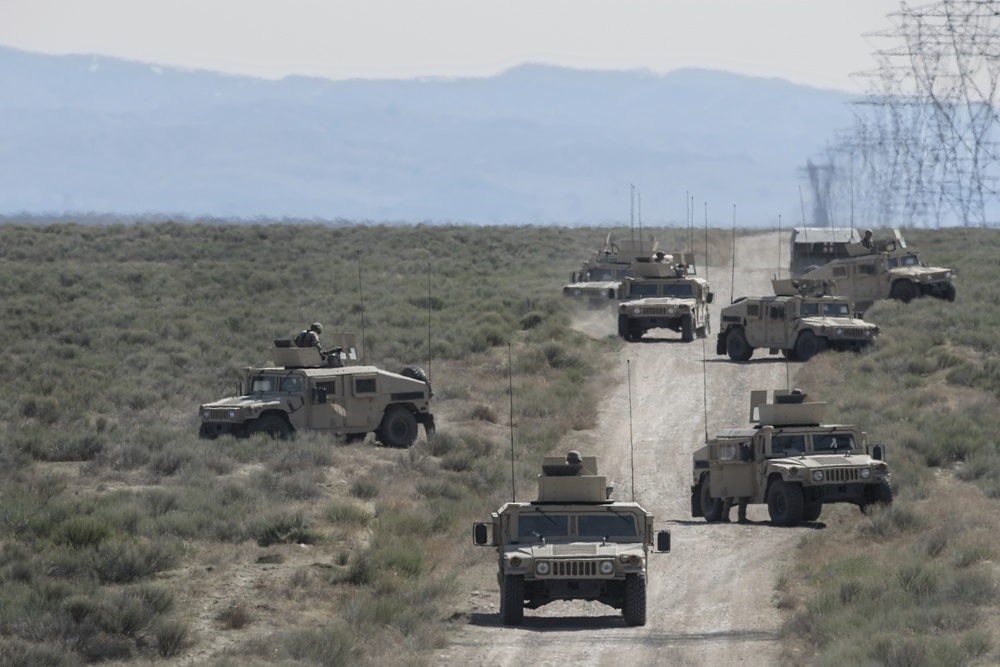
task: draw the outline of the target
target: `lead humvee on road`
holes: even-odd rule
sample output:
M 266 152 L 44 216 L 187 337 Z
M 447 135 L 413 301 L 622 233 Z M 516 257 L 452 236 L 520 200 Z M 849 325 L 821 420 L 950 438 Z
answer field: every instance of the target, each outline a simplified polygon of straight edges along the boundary
M 732 360 L 743 361 L 749 360 L 756 348 L 767 348 L 772 355 L 780 351 L 788 358 L 804 361 L 827 349 L 858 351 L 872 344 L 879 332 L 878 326 L 863 320 L 857 313 L 848 299 L 824 295 L 825 285 L 802 279 L 772 280 L 776 294 L 772 296 L 742 297 L 722 309 L 720 330 L 717 340 L 717 354 L 729 356 Z
M 563 295 L 582 301 L 587 300 L 590 306 L 603 306 L 619 298 L 621 283 L 626 277 L 633 276 L 632 264 L 636 258 L 646 256 L 657 251 L 657 242 L 653 239 L 627 239 L 615 240 L 609 232 L 602 247 L 583 263 L 581 270 L 572 272 L 569 283 L 562 288 Z
M 427 434 L 434 432 L 434 418 L 430 411 L 431 385 L 424 371 L 418 368 L 404 368 L 398 375 L 373 366 L 355 365 L 358 359 L 353 333 L 324 336 L 339 348 L 325 359 L 316 347 L 298 348 L 289 340 L 277 340 L 271 352 L 274 366 L 247 368 L 239 387 L 239 395 L 200 405 L 199 412 L 201 423 L 199 433 L 202 437 L 213 438 L 227 434 L 242 438 L 261 432 L 283 440 L 302 430 L 319 431 L 359 440 L 371 431 L 383 445 L 403 448 L 411 446 L 417 437 L 418 425 L 422 423 Z
M 767 391 L 751 391 L 751 421 L 756 426 L 723 430 L 693 454 L 693 483 L 691 489 L 691 514 L 712 523 L 723 520 L 726 499 L 747 499 L 750 504 L 766 503 L 771 521 L 776 525 L 791 526 L 804 521 L 814 521 L 820 516 L 823 504 L 852 503 L 864 510 L 873 503 L 891 504 L 893 495 L 889 482 L 889 469 L 885 459 L 885 444 L 868 445 L 866 433 L 856 426 L 823 424 L 826 404 L 822 402 L 807 402 L 807 395 L 797 390 L 788 391 L 774 390 L 774 403 L 767 403 Z
M 648 552 L 654 541 L 653 515 L 634 502 L 614 501 L 605 476 L 598 474 L 596 457 L 570 452 L 567 457 L 549 456 L 544 458 L 537 499 L 530 502 L 508 502 L 491 515 L 491 523 L 475 523 L 474 544 L 481 546 L 494 546 L 498 554 L 498 581 L 500 589 L 500 614 L 503 624 L 521 625 L 525 607 L 535 609 L 558 600 L 592 600 L 620 609 L 627 625 L 640 626 L 646 624 L 646 577 Z M 656 551 L 670 552 L 670 531 L 659 531 L 656 536 Z
M 696 275 L 693 253 L 666 254 L 658 252 L 656 256 L 640 258 L 633 263 L 634 277 L 625 279 L 622 285 L 618 314 L 618 334 L 629 341 L 637 341 L 648 331 L 655 328 L 665 328 L 680 333 L 684 342 L 694 341 L 695 337 L 704 338 L 710 331 L 710 318 L 708 306 L 715 298 L 707 280 Z

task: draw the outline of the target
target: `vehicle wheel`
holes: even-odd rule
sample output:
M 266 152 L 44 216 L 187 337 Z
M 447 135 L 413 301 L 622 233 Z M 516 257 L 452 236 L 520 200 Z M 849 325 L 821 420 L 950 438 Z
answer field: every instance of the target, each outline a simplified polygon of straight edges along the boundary
M 276 415 L 271 414 L 263 416 L 252 422 L 249 429 L 250 435 L 259 434 L 265 434 L 274 439 L 285 440 L 289 439 L 291 435 L 291 430 L 289 424 L 283 419 Z
M 946 291 L 945 296 L 946 300 L 950 302 L 954 302 L 956 297 L 956 289 L 954 285 L 949 285 Z
M 767 498 L 768 510 L 771 521 L 780 526 L 793 526 L 798 524 L 802 521 L 804 514 L 804 502 L 802 490 L 799 485 L 786 483 L 782 480 L 776 480 L 769 489 Z
M 500 601 L 500 614 L 502 623 L 506 625 L 521 625 L 523 621 L 524 609 L 524 575 L 504 575 Z
M 626 575 L 625 584 L 625 594 L 622 612 L 626 624 L 630 626 L 644 626 L 646 622 L 646 582 L 645 575 L 640 573 Z
M 797 358 L 802 361 L 807 361 L 814 356 L 826 349 L 826 339 L 817 336 L 811 331 L 803 331 L 796 341 L 794 350 Z
M 735 328 L 726 337 L 726 347 L 728 356 L 733 360 L 740 361 L 745 361 L 751 358 L 753 351 L 753 347 L 749 345 L 744 330 L 740 328 Z
M 618 335 L 627 340 L 629 340 L 629 320 L 627 316 L 619 313 L 618 320 Z
M 898 300 L 904 303 L 908 303 L 919 295 L 917 288 L 914 284 L 906 280 L 898 280 L 892 287 L 890 294 L 890 298 Z
M 861 507 L 862 512 L 865 512 L 868 504 L 879 504 L 887 506 L 891 505 L 893 501 L 893 493 L 890 485 L 887 480 L 883 479 L 878 482 L 878 484 L 872 487 L 866 488 L 865 498 L 867 503 Z
M 396 448 L 408 448 L 415 442 L 417 435 L 417 423 L 413 414 L 408 410 L 400 406 L 393 406 L 387 409 L 376 432 L 377 439 L 385 446 Z
M 709 476 L 707 474 L 702 477 L 700 484 L 700 493 L 702 510 L 705 521 L 711 523 L 721 521 L 724 505 L 724 499 L 711 497 L 710 490 Z
M 681 316 L 681 337 L 683 342 L 689 342 L 693 341 L 695 336 L 693 316 L 690 314 L 686 314 Z
M 430 395 L 433 396 L 432 386 L 428 376 L 424 370 L 418 367 L 405 367 L 400 371 L 400 375 L 423 382 L 427 385 Z
M 803 511 L 802 521 L 816 521 L 821 514 L 823 507 L 821 503 L 817 503 L 817 504 L 806 506 Z
M 638 322 L 630 322 L 628 326 L 628 331 L 627 340 L 632 341 L 637 341 L 641 339 L 643 332 L 639 326 Z

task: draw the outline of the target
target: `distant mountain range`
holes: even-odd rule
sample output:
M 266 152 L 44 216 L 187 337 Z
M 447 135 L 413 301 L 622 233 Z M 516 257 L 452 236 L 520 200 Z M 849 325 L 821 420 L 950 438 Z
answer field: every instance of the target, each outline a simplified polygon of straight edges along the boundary
M 735 210 L 742 226 L 773 225 L 781 214 L 792 224 L 800 221 L 799 185 L 805 183 L 800 169 L 851 122 L 848 93 L 714 71 L 686 69 L 659 76 L 645 71 L 584 71 L 537 65 L 520 66 L 492 78 L 334 81 L 294 77 L 274 81 L 155 66 L 96 56 L 48 56 L 0 47 L 0 215 L 69 213 L 164 214 L 181 217 L 274 218 L 399 222 L 595 225 L 628 223 L 630 216 L 630 183 L 641 197 L 643 222 L 653 225 L 685 223 L 690 196 L 695 203 L 695 223 L 703 224 L 707 204 L 710 223 L 728 225 Z

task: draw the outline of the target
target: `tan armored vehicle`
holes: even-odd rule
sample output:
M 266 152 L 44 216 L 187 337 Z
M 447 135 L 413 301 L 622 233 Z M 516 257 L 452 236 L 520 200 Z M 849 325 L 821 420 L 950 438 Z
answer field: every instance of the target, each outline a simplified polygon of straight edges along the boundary
M 501 621 L 507 625 L 521 625 L 525 607 L 535 609 L 558 600 L 587 600 L 599 602 L 621 610 L 627 625 L 640 626 L 646 624 L 646 582 L 647 556 L 654 539 L 653 515 L 635 503 L 610 500 L 611 489 L 604 475 L 598 474 L 596 457 L 571 452 L 565 457 L 545 457 L 539 481 L 538 499 L 530 502 L 508 502 L 492 514 L 491 524 L 474 524 L 474 541 L 476 545 L 496 547 L 498 553 Z M 658 531 L 656 550 L 667 553 L 670 549 L 670 531 Z
M 586 300 L 591 306 L 602 306 L 619 298 L 621 282 L 628 276 L 633 276 L 632 263 L 636 258 L 648 256 L 657 251 L 657 242 L 653 239 L 632 239 L 614 240 L 609 233 L 602 247 L 587 260 L 583 262 L 581 270 L 572 272 L 569 284 L 563 287 L 563 295 L 582 301 Z
M 832 260 L 852 257 L 852 247 L 858 247 L 862 238 L 861 232 L 853 227 L 845 228 L 821 227 L 799 227 L 792 230 L 790 241 L 790 276 L 797 277 Z
M 664 328 L 680 333 L 684 342 L 705 337 L 710 330 L 710 319 L 708 305 L 714 301 L 714 295 L 707 280 L 697 277 L 693 253 L 675 254 L 669 255 L 658 251 L 652 258 L 639 258 L 632 266 L 637 277 L 625 279 L 622 285 L 618 315 L 618 334 L 630 342 L 638 340 L 648 331 L 655 328 Z
M 760 297 L 742 297 L 721 310 L 721 325 L 717 340 L 717 355 L 727 355 L 738 362 L 750 359 L 755 349 L 766 348 L 771 355 L 781 352 L 788 358 L 804 361 L 827 349 L 859 351 L 873 342 L 879 334 L 879 327 L 861 319 L 847 298 L 809 294 L 809 288 L 826 289 L 803 280 L 772 280 L 776 295 Z
M 797 390 L 783 391 L 775 390 L 773 403 L 766 403 L 767 391 L 751 391 L 751 428 L 723 430 L 693 454 L 693 484 L 691 488 L 691 511 L 693 517 L 704 517 L 707 522 L 726 520 L 726 501 L 756 504 L 766 503 L 771 521 L 776 525 L 791 526 L 804 521 L 814 521 L 820 516 L 823 505 L 835 503 L 852 503 L 864 510 L 873 503 L 890 504 L 893 497 L 884 445 L 869 446 L 864 432 L 855 426 L 822 424 L 826 403 L 808 402 L 805 394 Z
M 888 241 L 876 241 L 870 250 L 859 244 L 848 246 L 852 256 L 832 261 L 802 274 L 801 278 L 816 281 L 823 281 L 829 284 L 831 293 L 850 298 L 860 309 L 866 309 L 875 301 L 881 299 L 895 299 L 906 303 L 919 296 L 932 296 L 954 302 L 956 295 L 955 276 L 954 271 L 948 268 L 926 266 L 921 262 L 918 253 L 906 249 L 905 240 L 895 231 L 895 238 Z
M 317 347 L 299 348 L 287 340 L 278 340 L 272 349 L 273 367 L 246 368 L 238 395 L 200 406 L 200 435 L 208 439 L 228 434 L 241 438 L 260 433 L 284 440 L 301 430 L 319 431 L 359 440 L 371 431 L 384 446 L 404 448 L 411 446 L 417 437 L 419 423 L 428 435 L 434 432 L 434 418 L 430 411 L 431 386 L 425 373 L 420 368 L 406 368 L 397 374 L 371 366 L 355 365 L 358 359 L 353 334 L 334 334 L 333 339 L 339 350 L 324 359 Z

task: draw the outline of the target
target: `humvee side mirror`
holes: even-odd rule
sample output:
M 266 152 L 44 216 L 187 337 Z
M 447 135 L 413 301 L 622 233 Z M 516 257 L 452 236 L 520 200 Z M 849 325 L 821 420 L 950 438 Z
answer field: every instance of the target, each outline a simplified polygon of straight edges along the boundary
M 876 460 L 883 461 L 885 460 L 885 444 L 877 444 L 873 447 L 872 454 L 872 458 Z
M 474 545 L 481 546 L 487 545 L 488 541 L 488 529 L 486 524 L 482 522 L 475 522 L 473 528 Z
M 670 534 L 669 530 L 664 530 L 657 533 L 657 545 L 656 547 L 658 552 L 670 552 Z
M 714 302 L 714 292 L 709 292 L 707 293 L 706 297 L 706 301 L 709 305 L 710 304 Z

